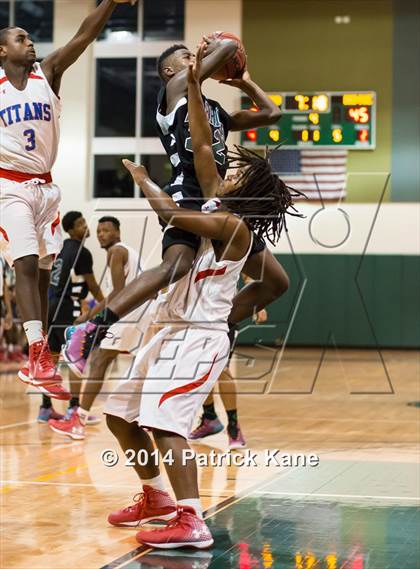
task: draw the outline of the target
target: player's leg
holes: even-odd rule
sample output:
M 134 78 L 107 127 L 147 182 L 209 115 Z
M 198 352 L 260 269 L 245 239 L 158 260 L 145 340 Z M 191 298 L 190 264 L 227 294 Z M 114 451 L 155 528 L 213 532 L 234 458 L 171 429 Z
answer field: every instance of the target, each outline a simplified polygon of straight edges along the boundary
M 70 394 L 62 385 L 62 378 L 51 355 L 45 331 L 46 327 L 43 323 L 48 304 L 42 302 L 39 288 L 40 282 L 40 273 L 38 255 L 29 255 L 15 259 L 14 263 L 16 274 L 16 297 L 17 305 L 23 321 L 23 326 L 29 345 L 29 362 L 17 373 L 20 379 L 52 397 L 59 399 L 70 400 Z M 45 279 L 41 285 L 45 286 Z
M 38 286 L 41 310 L 41 317 L 43 325 L 43 329 L 46 330 L 48 329 L 48 293 L 50 281 L 51 269 L 53 261 L 53 258 L 50 256 L 39 261 L 39 271 Z
M 148 433 L 135 422 L 129 422 L 118 416 L 106 413 L 107 426 L 117 439 L 121 448 L 124 452 L 125 458 L 130 460 L 142 486 L 142 491 L 134 497 L 134 503 L 130 506 L 114 512 L 108 516 L 109 523 L 116 526 L 136 526 L 146 523 L 151 519 L 159 519 L 163 521 L 173 518 L 176 512 L 176 505 L 166 490 L 164 482 L 159 469 L 158 462 L 154 457 L 153 453 L 155 449 L 151 438 Z
M 39 289 L 40 275 L 39 260 L 53 253 L 45 249 L 42 234 L 47 231 L 47 225 L 50 233 L 53 220 L 53 206 L 56 213 L 59 199 L 59 193 L 53 197 L 47 186 L 40 188 L 35 184 L 20 184 L 2 179 L 0 183 L 1 194 L 0 209 L 3 236 L 6 235 L 7 249 L 6 258 L 14 263 L 16 275 L 16 296 L 18 308 L 23 321 L 23 325 L 29 344 L 29 358 L 28 365 L 23 367 L 18 374 L 20 379 L 53 397 L 61 399 L 69 399 L 70 395 L 62 385 L 62 380 L 51 357 L 43 323 L 42 305 Z
M 118 356 L 120 352 L 116 350 L 111 350 L 99 348 L 99 349 L 92 352 L 89 362 L 89 371 L 88 376 L 83 382 L 80 397 L 80 407 L 79 412 L 81 415 L 83 421 L 84 419 L 83 415 L 86 417 L 102 387 L 106 373 L 112 363 Z
M 199 424 L 190 434 L 188 438 L 191 440 L 201 439 L 218 433 L 222 431 L 224 427 L 217 414 L 214 405 L 214 393 L 215 389 L 213 388 L 207 397 L 203 405 L 203 412 Z M 230 347 L 228 364 L 222 373 L 218 381 L 221 390 L 223 389 L 221 385 L 227 379 L 231 384 L 230 389 L 234 389 L 234 398 L 230 398 L 224 389 L 225 396 L 222 400 L 226 410 L 229 409 L 228 418 L 232 423 L 235 417 L 237 421 L 236 398 L 236 385 L 229 371 L 229 365 L 233 352 L 237 336 L 236 326 L 232 326 L 229 330 L 228 335 Z M 229 433 L 228 430 L 229 442 L 233 444 L 233 448 L 237 448 L 236 439 L 231 439 L 231 434 L 236 434 L 235 432 Z M 225 377 L 225 371 L 229 375 Z M 244 447 L 244 444 L 239 445 Z
M 16 259 L 14 263 L 16 274 L 16 301 L 23 321 L 23 325 L 29 345 L 29 363 L 21 369 L 18 375 L 21 380 L 32 385 L 41 391 L 57 399 L 70 399 L 70 395 L 61 384 L 62 378 L 51 355 L 47 340 L 45 320 L 49 302 L 41 301 L 40 286 L 45 289 L 46 275 L 48 271 L 42 270 L 42 283 L 40 279 L 39 259 L 37 255 L 29 255 Z
M 50 275 L 51 271 L 47 268 L 42 268 L 41 264 L 38 261 L 39 269 L 38 287 L 41 310 L 41 318 L 44 331 L 49 329 L 49 314 L 48 291 L 50 280 Z M 65 417 L 61 414 L 56 412 L 52 404 L 51 398 L 43 393 L 37 421 L 40 423 L 47 423 L 49 419 L 61 420 Z M 50 336 L 49 338 L 49 344 L 53 357 L 54 361 L 58 361 L 58 354 L 61 348 L 61 343 L 59 348 L 52 344 Z
M 135 457 L 132 461 L 134 470 L 142 482 L 151 480 L 160 477 L 160 470 L 158 465 L 158 461 L 153 461 L 152 454 L 155 449 L 151 438 L 147 432 L 135 422 L 129 422 L 119 417 L 106 413 L 106 422 L 109 429 L 118 441 L 122 450 L 126 453 L 133 450 Z M 146 464 L 137 459 L 138 453 L 144 449 L 145 455 L 151 457 L 151 461 L 144 461 Z
M 191 440 L 195 440 L 202 439 L 209 436 L 214 435 L 224 430 L 224 427 L 216 412 L 214 404 L 214 388 L 208 395 L 203 405 L 203 411 L 199 423 L 195 429 L 189 434 L 188 439 Z
M 140 530 L 135 537 L 140 543 L 159 548 L 173 548 L 191 546 L 200 549 L 205 549 L 213 544 L 213 539 L 209 529 L 204 521 L 198 487 L 197 465 L 190 448 L 185 438 L 178 434 L 158 429 L 153 429 L 154 438 L 161 455 L 165 461 L 165 467 L 177 500 L 178 515 L 170 525 L 160 531 L 152 530 Z
M 42 339 L 43 335 L 41 299 L 39 293 L 39 262 L 38 255 L 29 255 L 14 260 L 14 266 L 16 278 L 16 283 L 15 287 L 16 293 L 16 300 L 19 312 L 24 323 L 34 321 L 39 323 L 32 335 L 32 330 L 29 330 L 28 340 L 31 344 L 33 336 L 37 340 Z
M 79 378 L 70 370 L 74 383 L 77 383 L 77 389 L 76 394 L 72 389 L 72 399 L 64 421 L 49 421 L 49 426 L 58 434 L 72 438 L 73 433 L 79 439 L 85 438 L 85 427 L 88 425 L 94 425 L 99 423 L 100 419 L 94 415 L 90 415 L 90 411 L 93 404 L 102 387 L 106 373 L 110 365 L 118 356 L 120 352 L 116 350 L 100 349 L 93 351 L 89 359 L 88 372 L 87 377 L 83 379 Z
M 185 329 L 173 331 L 168 327 L 155 337 L 160 340 L 159 353 L 147 370 L 147 377 L 142 388 L 139 422 L 152 428 L 155 439 L 178 503 L 178 518 L 161 532 L 151 531 L 140 531 L 135 537 L 141 543 L 161 548 L 191 546 L 202 549 L 208 547 L 214 542 L 211 534 L 203 519 L 198 487 L 197 470 L 195 459 L 186 439 L 197 411 L 204 401 L 227 362 L 229 350 L 229 343 L 225 332 L 214 330 Z
M 238 419 L 237 402 L 237 389 L 235 380 L 230 372 L 227 366 L 222 373 L 218 381 L 220 395 L 227 415 L 228 421 L 227 427 L 229 443 L 229 449 L 242 448 L 246 446 L 246 442 L 241 430 Z
M 77 326 L 65 349 L 65 359 L 72 366 L 76 373 L 82 374 L 88 357 L 92 348 L 96 347 L 105 336 L 109 327 L 127 314 L 147 301 L 155 297 L 160 291 L 187 274 L 191 268 L 199 243 L 197 236 L 183 231 L 179 232 L 175 227 L 165 231 L 163 243 L 163 260 L 158 266 L 143 272 L 110 301 L 106 309 L 85 325 Z
M 120 317 L 124 316 L 138 306 L 142 305 L 146 301 L 154 297 L 162 289 L 177 281 L 188 273 L 191 267 L 195 257 L 195 249 L 187 245 L 181 244 L 176 244 L 165 250 L 161 264 L 154 268 L 145 271 L 129 284 L 115 297 L 109 302 L 109 309 Z
M 72 323 L 74 319 L 73 312 L 74 308 L 72 299 L 66 297 L 60 298 L 52 297 L 48 302 L 48 319 L 47 323 L 48 335 L 48 342 L 54 362 L 58 364 L 62 347 L 65 342 L 64 332 L 66 327 Z M 64 419 L 64 415 L 57 412 L 54 408 L 51 398 L 43 394 L 38 416 L 38 422 L 47 424 L 50 419 L 60 421 Z M 69 403 L 69 409 L 74 405 L 78 405 L 78 395 L 80 391 L 80 379 L 69 370 L 69 380 L 71 396 Z
M 286 292 L 289 286 L 289 279 L 284 269 L 271 252 L 265 247 L 264 249 L 250 256 L 244 266 L 243 271 L 246 275 L 253 279 L 253 281 L 241 289 L 234 299 L 231 313 L 229 317 L 229 322 L 233 324 L 241 322 L 274 301 Z
M 131 506 L 109 514 L 108 521 L 113 525 L 137 525 L 145 522 L 150 518 L 170 519 L 176 513 L 176 505 L 166 491 L 159 467 L 159 461 L 153 453 L 154 445 L 148 433 L 138 425 L 138 419 L 142 393 L 143 381 L 137 377 L 143 377 L 148 368 L 149 360 L 153 353 L 153 342 L 148 342 L 137 352 L 135 361 L 129 379 L 118 383 L 115 389 L 109 396 L 106 402 L 104 411 L 108 427 L 117 439 L 124 452 L 126 459 L 130 459 L 142 485 L 142 491 L 135 496 L 135 503 Z
M 176 496 L 179 505 L 191 505 L 196 511 L 197 515 L 202 516 L 202 509 L 199 496 L 196 460 L 191 460 L 185 461 L 184 458 L 191 449 L 186 439 L 178 434 L 153 428 L 153 434 L 158 448 L 162 457 L 168 456 L 170 459 L 165 465 L 170 482 Z M 190 503 L 186 504 L 187 499 Z

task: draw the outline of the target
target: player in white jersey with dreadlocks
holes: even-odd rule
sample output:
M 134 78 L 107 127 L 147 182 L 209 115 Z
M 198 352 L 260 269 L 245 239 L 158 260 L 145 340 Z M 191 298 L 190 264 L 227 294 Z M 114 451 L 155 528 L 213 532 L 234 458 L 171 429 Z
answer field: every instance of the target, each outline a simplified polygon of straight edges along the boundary
M 287 209 L 292 205 L 292 194 L 282 180 L 272 173 L 268 160 L 244 149 L 238 149 L 238 172 L 224 180 L 218 174 L 212 148 L 211 132 L 205 112 L 198 77 L 204 46 L 200 46 L 195 63 L 189 70 L 188 105 L 195 169 L 204 194 L 221 196 L 220 208 L 211 214 L 177 207 L 176 203 L 150 179 L 144 167 L 125 160 L 125 165 L 154 209 L 164 222 L 201 237 L 201 244 L 190 272 L 172 286 L 168 292 L 157 299 L 155 321 L 163 328 L 138 352 L 130 380 L 119 385 L 106 404 L 107 423 L 124 450 L 142 451 L 147 460 L 134 466 L 143 484 L 142 498 L 132 506 L 111 514 L 108 519 L 112 525 L 139 525 L 153 518 L 167 519 L 174 513 L 175 505 L 165 490 L 156 461 L 152 441 L 144 427 L 151 429 L 161 455 L 169 460 L 164 461 L 169 478 L 177 499 L 177 514 L 164 529 L 138 532 L 136 538 L 141 544 L 163 548 L 191 546 L 201 549 L 209 547 L 214 541 L 202 517 L 195 462 L 192 458 L 187 440 L 195 415 L 227 363 L 229 354 L 228 320 L 239 277 L 253 244 L 253 232 L 274 242 L 279 238 Z M 265 199 L 258 197 L 263 190 Z
M 36 62 L 34 44 L 28 32 L 18 27 L 0 29 L 0 246 L 8 262 L 15 267 L 17 303 L 29 344 L 29 362 L 19 373 L 19 378 L 52 397 L 60 399 L 70 399 L 71 395 L 62 385 L 62 380 L 51 357 L 46 336 L 48 304 L 48 288 L 52 264 L 62 245 L 59 216 L 60 190 L 52 181 L 51 171 L 57 155 L 59 136 L 59 121 L 61 110 L 59 94 L 62 75 L 99 35 L 118 3 L 134 3 L 138 0 L 102 0 L 95 10 L 85 19 L 77 33 L 65 46 L 46 57 L 40 64 Z

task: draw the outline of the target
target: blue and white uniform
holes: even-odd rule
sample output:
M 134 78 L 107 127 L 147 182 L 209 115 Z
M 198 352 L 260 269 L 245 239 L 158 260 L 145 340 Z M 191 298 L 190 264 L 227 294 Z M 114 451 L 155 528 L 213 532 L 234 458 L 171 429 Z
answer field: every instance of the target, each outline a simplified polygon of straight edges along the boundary
M 29 255 L 38 255 L 40 260 L 60 252 L 62 245 L 62 237 L 59 216 L 59 207 L 61 196 L 58 186 L 52 183 L 51 171 L 56 159 L 60 134 L 59 121 L 61 110 L 61 101 L 54 93 L 45 76 L 39 63 L 35 63 L 24 90 L 15 89 L 6 75 L 4 69 L 0 68 L 0 247 L 9 264 L 13 264 L 15 259 Z

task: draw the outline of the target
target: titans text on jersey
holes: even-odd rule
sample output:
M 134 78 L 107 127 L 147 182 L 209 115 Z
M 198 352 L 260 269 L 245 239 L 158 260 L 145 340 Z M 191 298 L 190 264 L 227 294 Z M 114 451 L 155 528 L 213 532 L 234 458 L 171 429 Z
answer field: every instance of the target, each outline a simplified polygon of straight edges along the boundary
M 15 104 L 0 110 L 0 118 L 4 126 L 9 126 L 20 122 L 37 120 L 38 121 L 44 121 L 51 122 L 51 108 L 50 104 L 39 102 L 31 102 L 33 103 Z

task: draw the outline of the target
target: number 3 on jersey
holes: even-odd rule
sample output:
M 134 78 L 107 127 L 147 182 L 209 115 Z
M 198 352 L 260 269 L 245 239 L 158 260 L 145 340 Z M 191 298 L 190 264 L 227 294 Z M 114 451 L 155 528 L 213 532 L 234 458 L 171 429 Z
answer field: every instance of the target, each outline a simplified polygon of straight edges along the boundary
M 36 146 L 35 137 L 35 131 L 32 129 L 26 129 L 23 134 L 26 138 L 27 136 L 27 145 L 25 146 L 25 150 L 30 151 L 34 150 Z

